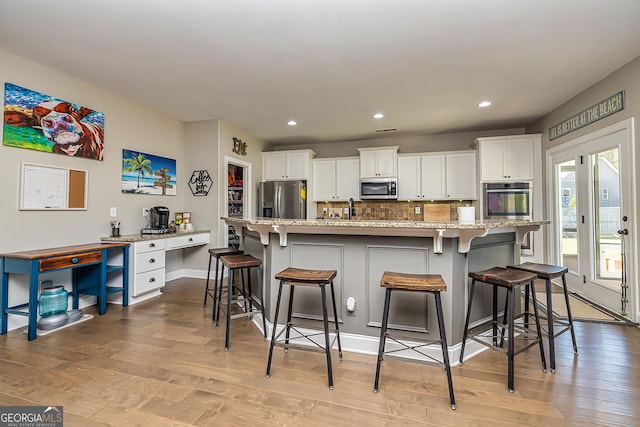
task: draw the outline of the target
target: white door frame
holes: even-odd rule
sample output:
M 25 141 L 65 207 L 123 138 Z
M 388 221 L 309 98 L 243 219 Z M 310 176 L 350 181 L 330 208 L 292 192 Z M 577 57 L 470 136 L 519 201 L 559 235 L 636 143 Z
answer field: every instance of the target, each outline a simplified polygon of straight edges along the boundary
M 223 173 L 220 174 L 220 180 L 224 182 L 219 203 L 218 218 L 227 216 L 228 179 L 227 178 L 229 164 L 244 167 L 243 184 L 243 218 L 250 217 L 253 210 L 253 191 L 252 164 L 234 157 L 228 156 L 224 156 L 224 162 Z M 219 219 L 219 226 L 218 247 L 224 247 L 228 246 L 228 237 L 227 226 L 225 222 Z
M 560 199 L 555 185 L 553 159 L 554 154 L 572 149 L 593 140 L 598 139 L 616 132 L 625 131 L 628 154 L 626 170 L 630 176 L 621 177 L 621 181 L 628 180 L 629 185 L 622 185 L 626 188 L 620 199 L 625 201 L 622 214 L 628 217 L 629 236 L 626 245 L 627 252 L 631 257 L 627 256 L 627 281 L 629 285 L 628 296 L 628 311 L 631 321 L 636 322 L 640 319 L 640 309 L 638 295 L 637 242 L 636 217 L 635 213 L 637 204 L 636 200 L 637 196 L 635 186 L 635 151 L 634 118 L 629 118 L 552 148 L 545 151 L 546 169 L 547 218 L 553 220 L 547 231 L 547 258 L 551 264 L 560 264 L 560 243 L 556 240 L 559 233 L 557 215 L 555 211 L 556 201 Z

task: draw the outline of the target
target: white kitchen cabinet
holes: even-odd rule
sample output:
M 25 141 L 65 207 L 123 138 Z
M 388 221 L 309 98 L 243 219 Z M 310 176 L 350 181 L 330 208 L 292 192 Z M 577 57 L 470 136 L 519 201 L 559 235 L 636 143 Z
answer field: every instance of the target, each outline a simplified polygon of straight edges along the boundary
M 312 150 L 287 150 L 289 151 L 262 152 L 262 165 L 263 181 L 269 181 L 292 180 L 308 180 L 310 176 L 311 161 L 315 154 Z
M 189 233 L 182 232 L 156 237 L 141 241 L 133 241 L 130 253 L 130 274 L 129 278 L 130 288 L 130 304 L 141 301 L 149 297 L 159 293 L 159 289 L 165 287 L 166 275 L 165 267 L 166 263 L 166 252 L 191 247 L 209 244 L 210 236 L 209 231 L 203 232 L 197 231 Z
M 165 239 L 157 239 L 157 240 L 138 242 L 134 243 L 133 248 L 133 280 L 131 296 L 136 297 L 148 292 L 164 287 L 165 281 L 165 252 L 166 244 Z
M 478 149 L 478 162 L 480 170 L 480 177 L 481 181 L 533 181 L 535 176 L 534 149 L 536 142 L 540 140 L 540 134 L 530 134 L 528 135 L 521 135 L 477 138 L 475 141 Z
M 477 191 L 476 154 L 473 150 L 468 152 L 448 153 L 446 156 L 446 191 L 447 199 L 469 200 L 473 200 L 477 199 Z
M 317 159 L 312 162 L 313 168 L 312 177 L 312 199 L 319 202 L 326 201 L 346 201 L 350 198 L 359 199 L 359 161 L 358 157 L 343 158 Z
M 360 178 L 397 178 L 397 170 L 398 146 L 392 147 L 364 148 L 358 148 L 360 160 Z
M 398 156 L 398 199 L 403 200 L 440 200 L 455 199 L 472 200 L 476 199 L 476 159 L 475 152 L 469 151 L 459 152 L 429 153 Z

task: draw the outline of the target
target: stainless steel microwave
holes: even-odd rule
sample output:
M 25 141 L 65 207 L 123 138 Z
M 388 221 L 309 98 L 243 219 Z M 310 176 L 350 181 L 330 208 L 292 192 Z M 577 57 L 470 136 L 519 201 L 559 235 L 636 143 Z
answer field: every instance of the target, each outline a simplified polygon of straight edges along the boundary
M 373 178 L 371 179 L 362 179 L 360 182 L 360 199 L 366 200 L 369 199 L 397 199 L 397 179 L 393 178 Z

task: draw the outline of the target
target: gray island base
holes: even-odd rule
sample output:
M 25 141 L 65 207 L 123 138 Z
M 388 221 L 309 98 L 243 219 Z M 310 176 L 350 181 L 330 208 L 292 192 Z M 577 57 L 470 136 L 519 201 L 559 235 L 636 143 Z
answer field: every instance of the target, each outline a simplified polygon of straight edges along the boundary
M 378 284 L 384 271 L 424 274 L 441 274 L 448 286 L 442 297 L 450 361 L 458 361 L 463 332 L 469 289 L 468 272 L 520 262 L 520 247 L 528 232 L 537 230 L 550 221 L 528 221 L 476 222 L 468 224 L 395 221 L 297 220 L 262 218 L 223 218 L 224 223 L 235 228 L 245 252 L 263 260 L 267 327 L 271 328 L 279 283 L 273 278 L 276 273 L 288 267 L 338 270 L 334 283 L 343 350 L 369 354 L 377 354 L 385 291 Z M 430 296 L 399 292 L 394 297 L 390 310 L 389 327 L 402 332 L 408 342 L 439 338 L 434 299 Z M 296 292 L 293 310 L 295 323 L 321 329 L 321 304 L 317 290 L 300 287 Z M 477 291 L 471 316 L 471 326 L 490 320 L 491 294 Z M 486 348 L 470 341 L 465 351 L 465 358 L 469 358 Z M 415 352 L 397 352 L 398 357 L 416 358 Z M 286 319 L 280 317 L 277 324 L 282 325 Z M 255 324 L 261 326 L 261 319 L 254 319 Z M 499 301 L 504 301 L 504 295 L 499 295 Z M 258 289 L 252 289 L 256 298 Z M 434 356 L 441 351 L 435 348 Z M 347 305 L 347 300 L 356 303 Z

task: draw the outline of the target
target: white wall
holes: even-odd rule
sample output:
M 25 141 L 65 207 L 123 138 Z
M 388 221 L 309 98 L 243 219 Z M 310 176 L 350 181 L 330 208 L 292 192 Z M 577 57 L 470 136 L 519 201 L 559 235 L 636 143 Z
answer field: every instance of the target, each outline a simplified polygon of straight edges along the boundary
M 122 234 L 138 233 L 146 223 L 141 214 L 142 206 L 165 205 L 172 211 L 182 210 L 185 193 L 189 192 L 184 176 L 183 124 L 179 121 L 128 101 L 83 81 L 0 50 L 0 79 L 4 95 L 4 82 L 11 83 L 105 113 L 105 149 L 103 162 L 0 145 L 0 222 L 2 229 L 0 236 L 0 253 L 96 242 L 110 232 L 109 207 L 116 207 Z M 88 170 L 88 209 L 84 211 L 18 211 L 21 162 Z M 177 160 L 179 178 L 176 196 L 159 196 L 124 194 L 121 190 L 122 151 L 123 147 Z M 10 305 L 26 301 L 26 287 L 20 277 L 11 279 Z M 26 318 L 9 315 L 9 328 L 26 323 Z M 57 281 L 71 280 L 68 273 L 56 276 Z

